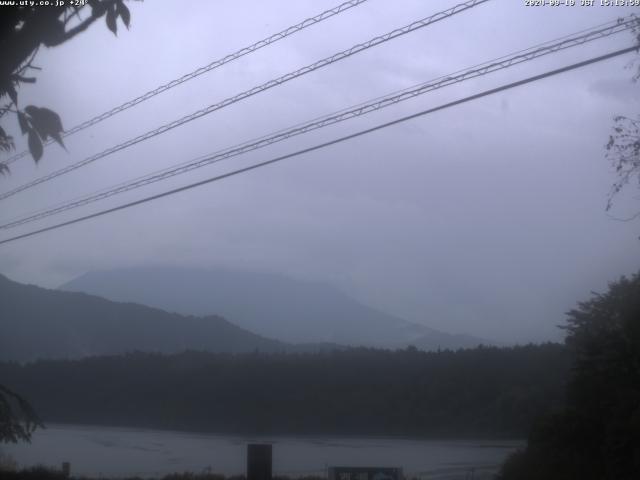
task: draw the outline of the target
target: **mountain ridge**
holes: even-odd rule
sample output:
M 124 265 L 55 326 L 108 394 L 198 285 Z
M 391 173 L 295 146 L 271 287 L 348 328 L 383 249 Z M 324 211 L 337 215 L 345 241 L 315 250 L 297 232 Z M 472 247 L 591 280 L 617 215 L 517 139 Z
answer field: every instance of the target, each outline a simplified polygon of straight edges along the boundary
M 176 353 L 186 350 L 200 350 L 214 352 L 236 353 L 257 351 L 278 352 L 296 348 L 284 343 L 257 335 L 237 326 L 220 316 L 212 315 L 201 317 L 181 315 L 130 302 L 120 303 L 85 293 L 54 290 L 15 282 L 0 274 L 0 361 L 29 361 L 48 358 L 72 358 L 139 351 L 166 353 Z
M 117 301 L 131 301 L 182 314 L 203 315 L 215 313 L 230 319 L 234 324 L 263 336 L 290 343 L 329 343 L 352 346 L 364 346 L 380 348 L 404 348 L 410 345 L 426 350 L 467 348 L 482 344 L 489 345 L 495 342 L 463 334 L 451 334 L 409 321 L 363 304 L 331 286 L 323 283 L 297 280 L 279 274 L 217 268 L 213 269 L 153 266 L 87 272 L 58 288 L 68 291 L 81 291 L 98 295 Z

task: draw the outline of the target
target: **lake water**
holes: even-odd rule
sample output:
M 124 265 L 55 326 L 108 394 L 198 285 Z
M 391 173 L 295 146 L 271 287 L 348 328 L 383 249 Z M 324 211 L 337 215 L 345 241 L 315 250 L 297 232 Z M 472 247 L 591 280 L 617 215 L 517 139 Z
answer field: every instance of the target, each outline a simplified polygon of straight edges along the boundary
M 402 467 L 407 476 L 415 476 L 424 479 L 470 479 L 470 469 L 475 468 L 475 479 L 489 478 L 508 454 L 524 444 L 520 440 L 425 440 L 386 438 L 294 437 L 252 437 L 118 428 L 60 425 L 50 425 L 47 429 L 37 431 L 31 444 L 1 446 L 3 452 L 10 455 L 22 466 L 43 465 L 59 467 L 63 461 L 71 462 L 72 474 L 92 476 L 159 476 L 175 472 L 201 472 L 207 470 L 228 475 L 246 473 L 246 443 L 273 443 L 273 473 L 292 476 L 311 475 L 325 475 L 327 466 L 374 466 Z

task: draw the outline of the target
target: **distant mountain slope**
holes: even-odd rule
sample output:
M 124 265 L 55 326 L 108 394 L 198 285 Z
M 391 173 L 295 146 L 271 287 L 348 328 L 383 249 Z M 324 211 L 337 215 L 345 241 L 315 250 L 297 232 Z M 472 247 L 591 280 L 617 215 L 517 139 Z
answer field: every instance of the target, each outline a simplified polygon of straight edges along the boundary
M 221 352 L 281 351 L 287 348 L 285 344 L 256 335 L 234 325 L 219 316 L 209 316 L 201 318 L 180 315 L 141 305 L 129 303 L 118 303 L 82 293 L 75 293 L 50 290 L 14 282 L 0 275 L 0 360 L 28 361 L 40 358 L 76 358 L 91 355 L 115 354 L 131 351 L 142 351 L 172 353 L 188 349 Z
M 452 335 L 410 322 L 364 305 L 326 284 L 299 281 L 281 275 L 220 269 L 208 270 L 162 267 L 139 267 L 134 268 L 86 273 L 59 288 L 64 290 L 90 293 L 117 301 L 132 301 L 179 313 L 199 315 L 218 314 L 230 319 L 238 325 L 258 334 L 288 342 L 328 342 L 347 345 L 399 348 L 411 345 L 426 349 L 472 347 L 488 341 L 465 335 Z

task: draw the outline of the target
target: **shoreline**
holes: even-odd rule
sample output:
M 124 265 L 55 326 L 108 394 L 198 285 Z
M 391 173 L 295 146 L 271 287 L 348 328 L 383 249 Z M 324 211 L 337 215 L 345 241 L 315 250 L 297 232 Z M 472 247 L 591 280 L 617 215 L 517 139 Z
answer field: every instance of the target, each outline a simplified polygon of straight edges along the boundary
M 425 439 L 372 436 L 286 435 L 239 435 L 86 425 L 51 423 L 46 430 L 37 431 L 31 444 L 8 445 L 3 451 L 17 461 L 22 469 L 40 464 L 58 468 L 64 462 L 70 462 L 72 475 L 94 478 L 159 478 L 177 472 L 216 472 L 227 477 L 244 474 L 246 467 L 246 443 L 273 443 L 273 475 L 295 478 L 324 472 L 328 466 L 381 466 L 402 468 L 407 475 L 456 467 L 460 470 L 499 465 L 512 452 L 525 446 L 525 440 L 451 438 L 447 439 Z
M 253 432 L 232 432 L 216 431 L 169 429 L 157 427 L 147 427 L 127 425 L 111 425 L 96 423 L 75 423 L 53 422 L 48 423 L 44 421 L 45 428 L 36 431 L 55 429 L 75 429 L 94 430 L 99 429 L 117 432 L 140 433 L 157 433 L 183 436 L 234 439 L 296 439 L 300 440 L 309 439 L 371 440 L 383 440 L 421 442 L 456 442 L 460 441 L 479 442 L 519 442 L 526 445 L 526 437 L 522 437 L 503 435 L 486 436 L 480 435 L 461 435 L 457 434 L 445 435 L 425 435 L 421 436 L 411 435 L 403 435 L 344 433 L 275 433 Z

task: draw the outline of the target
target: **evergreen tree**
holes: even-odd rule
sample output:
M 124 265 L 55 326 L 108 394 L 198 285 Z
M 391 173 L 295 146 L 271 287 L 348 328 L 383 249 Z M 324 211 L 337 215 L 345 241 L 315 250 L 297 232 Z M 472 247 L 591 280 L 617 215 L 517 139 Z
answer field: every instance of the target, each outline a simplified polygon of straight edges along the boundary
M 504 480 L 552 479 L 609 480 L 623 480 L 636 478 L 640 468 L 640 272 L 629 278 L 624 277 L 609 286 L 609 291 L 604 294 L 594 294 L 590 300 L 581 303 L 568 313 L 566 343 L 573 355 L 573 367 L 568 385 L 565 410 L 537 423 L 531 431 L 527 449 L 511 457 L 503 467 L 502 476 Z

